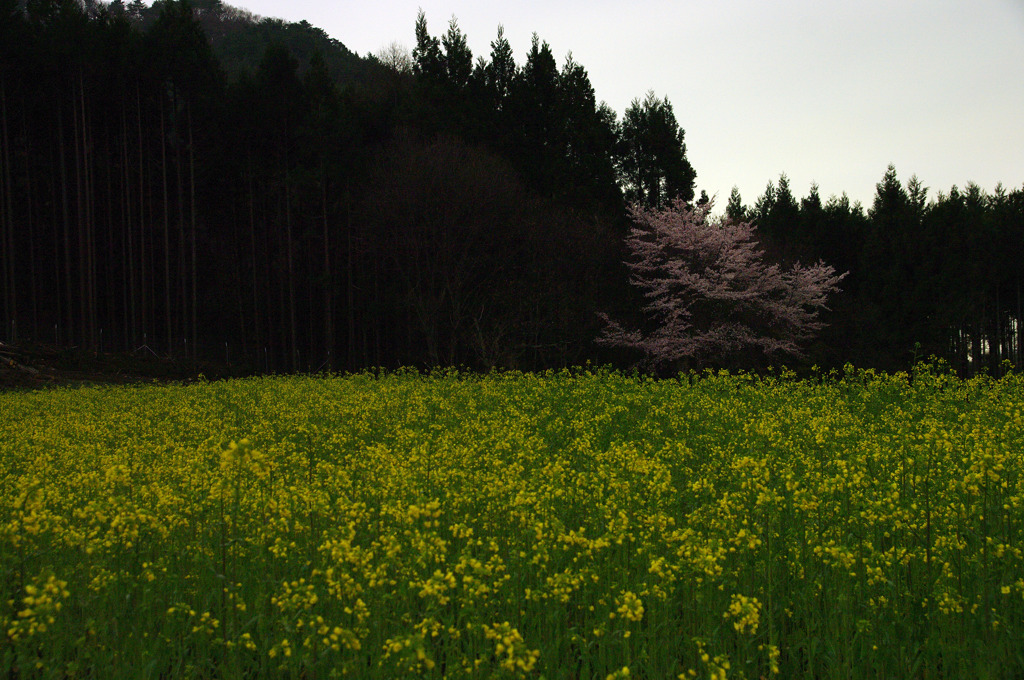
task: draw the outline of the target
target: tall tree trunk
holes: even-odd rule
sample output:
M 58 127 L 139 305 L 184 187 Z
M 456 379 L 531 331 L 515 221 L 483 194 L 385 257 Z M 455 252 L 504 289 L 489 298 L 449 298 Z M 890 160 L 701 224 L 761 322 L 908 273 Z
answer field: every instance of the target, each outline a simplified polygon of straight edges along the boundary
M 138 140 L 138 187 L 139 243 L 139 295 L 140 327 L 144 344 L 148 339 L 149 319 L 150 315 L 148 294 L 147 277 L 148 266 L 146 244 L 145 160 L 142 121 L 140 84 L 136 82 L 136 120 Z
M 187 345 L 188 331 L 188 312 L 187 259 L 186 254 L 187 242 L 185 234 L 185 210 L 182 148 L 182 141 L 178 132 L 178 126 L 176 122 L 174 129 L 176 142 L 174 150 L 174 157 L 176 177 L 178 223 L 178 260 L 178 278 L 179 308 L 178 330 L 183 345 L 185 359 L 189 358 L 189 349 Z M 175 90 L 172 100 L 172 110 L 178 112 L 178 102 Z
M 80 136 L 81 150 L 81 191 L 79 203 L 81 209 L 80 226 L 80 241 L 84 246 L 82 273 L 79 278 L 83 285 L 83 313 L 85 318 L 87 333 L 87 348 L 91 351 L 96 351 L 97 343 L 96 268 L 95 234 L 93 199 L 93 181 L 91 169 L 91 136 L 89 132 L 84 86 L 84 74 L 80 68 L 79 73 Z
M 197 347 L 197 247 L 196 241 L 197 233 L 195 167 L 195 155 L 191 106 L 189 102 L 188 109 L 189 143 L 189 175 L 190 197 L 190 230 L 191 298 L 191 316 L 190 320 L 192 353 L 193 361 L 196 357 Z
M 976 374 L 980 372 L 984 361 L 983 352 L 983 330 L 984 326 L 981 322 L 976 320 L 974 324 L 973 332 L 971 338 L 972 370 L 972 374 Z
M 163 96 L 161 97 L 160 106 L 161 140 L 162 168 L 163 194 L 164 286 L 166 350 L 169 354 L 173 354 L 173 320 L 171 302 L 171 276 L 170 253 L 169 193 L 167 171 L 167 150 L 166 127 Z
M 260 351 L 265 349 L 261 316 L 260 312 L 259 271 L 257 253 L 257 235 L 255 211 L 255 191 L 253 186 L 254 182 L 252 175 L 253 170 L 249 175 L 248 189 L 250 244 L 253 314 L 256 345 L 256 364 L 259 365 Z
M 234 246 L 232 261 L 233 266 L 235 298 L 238 312 L 238 338 L 241 345 L 241 357 L 249 357 L 251 348 L 249 344 L 250 336 L 247 324 L 247 315 L 246 308 L 248 304 L 247 296 L 242 295 L 246 284 L 244 280 L 243 265 L 245 258 L 243 251 L 243 241 L 239 219 L 239 206 L 238 201 L 232 199 L 230 208 L 232 215 L 232 242 Z M 226 364 L 230 366 L 230 358 L 226 350 Z
M 61 280 L 61 262 L 59 246 L 61 242 L 61 222 L 59 214 L 61 207 L 61 202 L 58 197 L 57 176 L 51 172 L 50 178 L 51 220 L 52 231 L 51 235 L 53 274 L 53 288 L 56 305 L 54 312 L 54 343 L 57 348 L 62 347 L 62 339 L 60 331 L 60 325 L 63 319 L 66 302 L 62 293 Z M 51 147 L 51 155 L 56 150 Z
M 58 128 L 56 132 L 59 146 L 61 186 L 61 203 L 63 228 L 65 300 L 64 304 L 66 313 L 65 328 L 62 338 L 67 345 L 73 345 L 75 341 L 74 307 L 72 254 L 71 241 L 71 222 L 68 189 L 69 184 L 63 124 L 63 102 L 59 98 L 58 109 Z
M 15 336 L 17 303 L 15 267 L 16 256 L 14 239 L 13 194 L 11 187 L 10 158 L 9 146 L 10 138 L 8 133 L 5 79 L 0 74 L 0 148 L 0 160 L 3 166 L 3 171 L 0 175 L 0 289 L 0 325 L 0 338 L 9 337 L 13 343 L 17 340 Z
M 85 161 L 83 157 L 85 146 L 83 137 L 80 102 L 81 96 L 80 90 L 78 101 L 72 103 L 75 147 L 76 199 L 78 234 L 78 284 L 80 320 L 82 331 L 82 344 L 85 349 L 92 350 L 92 335 L 89 325 L 88 280 L 86 218 L 85 194 L 86 194 L 84 165 Z
M 124 220 L 123 229 L 125 249 L 124 263 L 127 269 L 126 284 L 126 298 L 128 331 L 125 336 L 125 342 L 130 344 L 129 350 L 133 350 L 139 346 L 135 260 L 134 229 L 134 221 L 129 153 L 129 149 L 126 101 L 122 101 L 122 162 L 123 166 L 122 179 L 123 185 L 122 198 L 124 209 Z
M 1005 340 L 1003 332 L 1002 321 L 1003 314 L 1001 306 L 1000 293 L 1000 287 L 997 280 L 995 294 L 994 338 L 993 347 L 990 347 L 992 354 L 993 375 L 1000 376 L 1002 371 L 1001 363 L 1004 353 L 1003 344 Z
M 34 186 L 32 178 L 32 167 L 29 128 L 27 122 L 27 103 L 23 97 L 22 102 L 22 128 L 25 141 L 25 187 L 26 209 L 26 225 L 28 237 L 28 249 L 27 256 L 29 264 L 31 310 L 32 322 L 32 338 L 38 342 L 41 338 L 41 329 L 39 323 L 39 295 L 37 271 L 37 252 L 34 198 Z
M 285 183 L 284 187 L 287 259 L 288 280 L 287 284 L 288 302 L 290 356 L 288 362 L 294 372 L 298 370 L 297 347 L 297 335 L 295 297 L 294 254 L 292 221 L 291 216 L 290 181 L 290 173 L 288 155 L 286 146 L 285 157 Z
M 109 127 L 105 126 L 103 138 L 103 152 L 100 164 L 104 171 L 106 195 L 106 234 L 107 242 L 105 248 L 106 257 L 97 257 L 95 286 L 97 290 L 97 304 L 99 308 L 100 349 L 123 349 L 118 340 L 118 333 L 122 339 L 127 337 L 127 305 L 122 303 L 118 308 L 115 281 L 114 255 L 117 251 L 117 235 L 118 231 L 115 227 L 115 191 L 114 168 L 116 163 L 112 146 L 114 142 L 114 135 Z M 121 290 L 123 294 L 125 273 L 122 260 L 122 266 L 119 272 L 122 280 Z M 117 319 L 123 319 L 123 328 L 118 329 Z M 104 328 L 108 329 L 108 333 L 104 335 Z M 98 297 L 103 292 L 102 298 Z
M 395 314 L 382 314 L 380 282 L 380 263 L 381 255 L 377 247 L 374 251 L 373 274 L 374 303 L 373 308 L 376 317 L 374 325 L 374 350 L 372 364 L 378 366 L 383 365 L 382 340 L 382 334 L 386 331 L 382 327 L 388 318 L 393 318 Z
M 128 174 L 125 161 L 127 153 L 124 142 L 124 118 L 122 109 L 122 128 L 119 135 L 117 152 L 121 165 L 118 181 L 119 227 L 116 231 L 120 248 L 120 302 L 121 306 L 120 321 L 122 325 L 121 334 L 121 350 L 131 350 L 134 346 L 132 342 L 134 313 L 130 292 L 133 266 L 131 262 L 132 254 L 129 246 L 131 221 L 129 217 L 127 204 L 129 188 L 126 178 Z M 111 224 L 111 240 L 115 230 Z M 114 317 L 110 322 L 114 322 L 118 319 Z M 113 289 L 113 280 L 109 283 Z
M 322 224 L 323 238 L 323 255 L 324 279 L 323 304 L 325 343 L 327 367 L 329 371 L 334 372 L 334 352 L 335 346 L 332 302 L 333 292 L 333 284 L 331 266 L 329 225 L 327 195 L 327 180 L 325 163 L 321 160 L 321 193 L 323 220 Z
M 346 288 L 348 359 L 348 366 L 349 370 L 355 369 L 357 362 L 356 356 L 354 287 L 354 242 L 351 197 L 350 187 L 347 181 L 345 195 L 347 252 L 346 253 Z M 364 330 L 362 361 L 366 362 L 366 343 Z

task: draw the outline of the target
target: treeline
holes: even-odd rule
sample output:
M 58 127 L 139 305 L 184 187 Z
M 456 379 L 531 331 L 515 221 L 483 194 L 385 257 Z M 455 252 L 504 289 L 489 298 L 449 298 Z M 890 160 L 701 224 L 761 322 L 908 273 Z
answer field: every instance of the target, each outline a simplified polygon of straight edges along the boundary
M 595 361 L 632 361 L 595 347 L 600 311 L 626 315 L 639 304 L 622 263 L 629 202 L 660 206 L 675 197 L 693 200 L 696 176 L 670 102 L 650 94 L 635 101 L 622 118 L 597 100 L 585 69 L 569 56 L 559 65 L 549 45 L 535 37 L 521 65 L 500 29 L 488 55 L 475 58 L 454 20 L 442 36 L 432 36 L 422 13 L 415 24 L 416 47 L 361 59 L 311 25 L 258 19 L 213 0 L 101 5 L 70 0 L 0 0 L 0 340 L 30 340 L 90 351 L 129 351 L 215 361 L 259 372 L 417 365 L 538 368 Z M 825 261 L 850 274 L 829 316 L 830 329 L 811 350 L 807 362 L 899 367 L 928 352 L 946 356 L 968 371 L 1020 357 L 1021 192 L 951 191 L 926 205 L 924 189 L 912 181 L 905 189 L 889 171 L 868 213 L 844 199 L 794 198 L 784 178 L 748 209 L 734 193 L 729 214 L 757 221 L 774 257 Z
M 184 1 L 168 0 L 149 8 L 77 4 L 76 0 L 4 1 L 3 69 L 0 81 L 3 157 L 3 334 L 92 350 L 151 350 L 164 356 L 222 358 L 265 371 L 445 364 L 537 367 L 586 361 L 598 326 L 593 311 L 622 295 L 626 285 L 620 271 L 623 204 L 616 148 L 622 141 L 613 112 L 597 105 L 585 69 L 569 60 L 559 69 L 548 45 L 536 40 L 525 64 L 515 65 L 509 43 L 498 37 L 491 60 L 475 62 L 454 22 L 442 39 L 431 37 L 421 16 L 415 58 L 406 66 L 371 61 L 340 76 L 327 66 L 337 53 L 314 50 L 303 63 L 284 44 L 294 26 L 281 26 L 254 69 L 226 79 L 202 27 L 238 22 L 238 13 L 213 2 L 199 11 Z M 668 136 L 657 162 L 666 166 L 666 179 L 635 161 L 624 170 L 636 178 L 634 193 L 656 200 L 681 193 L 692 197 L 692 176 L 668 101 L 650 97 L 636 108 L 650 123 L 633 135 Z
M 827 318 L 829 323 L 810 355 L 823 366 L 837 366 L 847 362 L 894 371 L 935 355 L 945 359 L 964 375 L 986 370 L 998 375 L 1004 371 L 1004 361 L 1021 367 L 1024 342 L 1022 275 L 1024 271 L 1024 188 L 1008 191 L 999 185 L 992 195 L 970 182 L 963 190 L 953 187 L 929 200 L 928 191 L 914 175 L 904 185 L 891 165 L 877 185 L 872 204 L 866 211 L 843 196 L 823 201 L 814 185 L 806 197 L 796 199 L 785 176 L 770 184 L 752 207 L 746 207 L 734 188 L 726 212 L 733 219 L 753 219 L 769 254 L 779 260 L 811 262 L 821 259 L 848 274 Z

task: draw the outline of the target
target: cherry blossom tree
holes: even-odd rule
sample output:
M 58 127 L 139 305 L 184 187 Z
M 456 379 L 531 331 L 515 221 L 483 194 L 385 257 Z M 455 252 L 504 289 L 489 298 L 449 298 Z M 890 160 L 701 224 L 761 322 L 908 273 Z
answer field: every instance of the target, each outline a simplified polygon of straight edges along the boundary
M 653 324 L 651 333 L 626 328 L 602 313 L 606 326 L 596 342 L 603 345 L 640 349 L 652 364 L 660 366 L 749 358 L 752 353 L 772 359 L 782 355 L 803 356 L 801 347 L 823 327 L 819 314 L 846 274 L 837 274 L 833 267 L 820 262 L 811 266 L 796 265 L 788 269 L 765 262 L 751 222 L 711 218 L 712 202 L 694 206 L 678 199 L 662 210 L 634 205 L 630 212 L 634 225 L 625 241 L 632 257 L 626 264 L 632 272 L 631 284 L 640 289 L 647 301 L 641 309 Z

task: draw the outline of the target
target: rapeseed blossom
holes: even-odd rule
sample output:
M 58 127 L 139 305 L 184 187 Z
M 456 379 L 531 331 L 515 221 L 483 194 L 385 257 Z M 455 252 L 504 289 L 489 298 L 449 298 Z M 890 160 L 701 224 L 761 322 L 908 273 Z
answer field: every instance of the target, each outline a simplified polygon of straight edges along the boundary
M 0 396 L 0 669 L 21 677 L 377 677 L 822 677 L 838 667 L 860 675 L 959 677 L 985 670 L 994 678 L 1024 673 L 1017 655 L 1024 618 L 1024 378 L 962 380 L 932 367 L 894 376 L 850 369 L 845 374 L 800 381 L 790 374 L 755 376 L 709 373 L 659 381 L 588 370 L 475 376 L 446 372 L 251 379 L 192 385 L 65 389 Z
M 761 603 L 757 599 L 738 594 L 732 596 L 729 607 L 722 617 L 731 621 L 733 627 L 739 634 L 756 634 L 760 620 Z

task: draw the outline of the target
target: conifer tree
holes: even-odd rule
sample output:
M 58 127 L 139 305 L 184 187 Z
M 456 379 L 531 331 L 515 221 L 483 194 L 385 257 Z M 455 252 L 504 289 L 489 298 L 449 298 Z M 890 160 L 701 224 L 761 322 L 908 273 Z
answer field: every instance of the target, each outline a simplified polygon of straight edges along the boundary
M 672 105 L 667 98 L 658 99 L 652 90 L 642 102 L 635 98 L 625 113 L 620 132 L 620 175 L 627 200 L 652 208 L 668 207 L 676 198 L 688 201 L 693 199 L 696 173 L 686 157 L 685 134 L 676 120 Z

